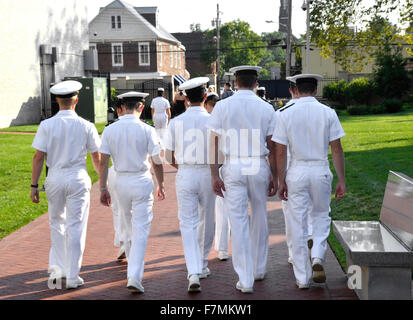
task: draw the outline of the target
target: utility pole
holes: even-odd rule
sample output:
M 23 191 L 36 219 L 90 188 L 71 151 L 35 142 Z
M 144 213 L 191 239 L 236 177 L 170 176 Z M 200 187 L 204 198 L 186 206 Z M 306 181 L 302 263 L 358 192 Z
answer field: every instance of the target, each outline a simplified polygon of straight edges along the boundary
M 216 20 L 217 38 L 217 92 L 219 96 L 220 97 L 221 97 L 220 84 L 221 77 L 220 72 L 220 26 L 221 22 L 220 17 L 219 5 L 217 2 L 217 16 Z
M 287 0 L 288 6 L 288 14 L 287 31 L 287 35 L 286 42 L 287 40 L 286 57 L 286 77 L 289 77 L 291 74 L 291 32 L 292 34 L 291 28 L 292 8 L 292 0 Z

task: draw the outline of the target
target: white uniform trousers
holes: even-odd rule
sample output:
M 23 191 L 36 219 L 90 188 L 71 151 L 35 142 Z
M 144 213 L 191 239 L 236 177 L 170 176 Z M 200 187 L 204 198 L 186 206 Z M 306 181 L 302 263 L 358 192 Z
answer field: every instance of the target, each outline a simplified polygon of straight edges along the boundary
M 167 132 L 168 118 L 167 114 L 164 112 L 160 113 L 162 112 L 157 113 L 155 112 L 153 116 L 153 120 L 156 132 L 157 132 L 158 136 L 161 140 L 163 143 L 165 140 Z
M 214 206 L 216 197 L 211 187 L 211 178 L 209 166 L 198 165 L 194 166 L 180 165 L 176 177 L 176 187 L 178 206 L 178 215 L 183 246 L 187 269 L 188 273 L 188 277 L 193 274 L 199 274 L 208 266 L 208 256 L 212 246 L 214 235 Z
M 127 278 L 132 278 L 140 282 L 142 281 L 144 269 L 144 259 L 150 227 L 153 216 L 153 195 L 154 185 L 150 171 L 145 172 L 117 172 L 115 185 L 121 214 L 125 228 L 125 233 L 128 239 L 132 240 L 125 243 L 125 253 L 128 259 Z
M 49 170 L 45 183 L 45 187 L 48 200 L 49 223 L 51 230 L 51 246 L 49 258 L 49 272 L 55 271 L 63 273 L 69 279 L 76 279 L 80 271 L 85 244 L 90 202 L 90 197 L 91 181 L 85 168 L 75 168 L 73 169 L 55 169 Z
M 223 251 L 228 252 L 229 247 L 230 235 L 230 227 L 228 211 L 226 211 L 224 198 L 220 197 L 216 197 L 215 206 L 215 217 L 216 221 L 215 228 L 215 251 Z
M 224 164 L 222 168 L 222 175 L 226 190 L 224 200 L 230 219 L 232 243 L 232 259 L 234 268 L 239 277 L 242 286 L 246 288 L 253 288 L 254 276 L 262 276 L 265 274 L 268 254 L 268 247 L 269 237 L 267 219 L 267 209 L 266 205 L 270 174 L 270 170 L 265 158 L 260 158 L 254 175 L 245 175 L 245 170 L 251 169 L 251 165 L 247 165 L 241 162 L 237 163 L 229 162 Z M 249 222 L 248 209 L 248 199 L 251 204 L 251 223 Z
M 108 169 L 108 190 L 111 196 L 111 207 L 113 214 L 114 238 L 114 246 L 119 247 L 123 245 L 126 241 L 124 227 L 119 210 L 120 210 L 115 186 L 116 172 L 113 166 Z
M 327 237 L 329 236 L 331 219 L 329 216 L 329 208 L 331 197 L 331 185 L 333 176 L 329 168 L 328 161 L 318 161 L 298 162 L 293 162 L 287 173 L 286 182 L 288 189 L 288 211 L 287 218 L 291 233 L 292 248 L 293 268 L 296 279 L 302 284 L 306 284 L 310 281 L 312 274 L 311 262 L 309 256 L 309 250 L 307 245 L 308 235 L 307 218 L 311 216 L 312 228 L 313 247 L 311 253 L 311 258 L 319 258 L 324 260 L 327 248 Z
M 291 233 L 291 229 L 289 224 L 287 214 L 288 216 L 288 201 L 282 201 L 282 208 L 284 216 L 285 223 L 286 241 L 287 244 L 289 257 L 293 258 L 292 257 L 292 246 Z M 309 215 L 307 219 L 307 221 L 308 239 L 312 238 L 312 231 L 311 216 Z

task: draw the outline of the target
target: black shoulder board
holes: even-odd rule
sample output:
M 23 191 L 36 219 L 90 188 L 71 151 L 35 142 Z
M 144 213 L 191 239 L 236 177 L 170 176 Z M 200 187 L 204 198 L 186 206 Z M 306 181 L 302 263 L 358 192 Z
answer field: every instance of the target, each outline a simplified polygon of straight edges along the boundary
M 280 109 L 280 113 L 281 112 L 287 109 L 295 104 L 296 103 L 293 103 Z

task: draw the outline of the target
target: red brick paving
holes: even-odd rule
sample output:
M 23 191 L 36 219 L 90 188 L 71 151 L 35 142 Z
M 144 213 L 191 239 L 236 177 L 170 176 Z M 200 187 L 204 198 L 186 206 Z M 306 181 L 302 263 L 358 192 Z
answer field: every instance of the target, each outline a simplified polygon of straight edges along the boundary
M 287 262 L 287 251 L 284 230 L 284 221 L 279 201 L 268 201 L 269 217 L 270 243 L 267 275 L 265 280 L 255 283 L 253 294 L 245 295 L 234 289 L 237 279 L 230 259 L 223 262 L 218 260 L 216 252 L 212 251 L 209 257 L 209 267 L 213 275 L 201 281 L 202 292 L 197 294 L 188 294 L 187 289 L 186 270 L 177 216 L 177 208 L 174 181 L 176 170 L 168 166 L 165 171 L 167 199 L 161 202 L 155 200 L 154 213 L 145 261 L 145 270 L 143 282 L 145 293 L 141 295 L 131 294 L 126 288 L 126 262 L 116 262 L 117 248 L 113 248 L 113 226 L 111 209 L 99 205 L 99 193 L 97 184 L 92 187 L 91 200 L 91 209 L 88 227 L 87 240 L 81 275 L 85 281 L 85 286 L 75 290 L 49 290 L 47 284 L 47 267 L 50 242 L 47 213 L 0 241 L 0 299 L 137 299 L 172 300 L 176 299 L 229 300 L 247 300 L 308 299 L 312 300 L 329 299 L 356 299 L 354 293 L 347 288 L 345 276 L 332 252 L 328 250 L 326 265 L 327 283 L 303 291 L 296 288 L 292 268 Z M 45 196 L 42 192 L 42 202 Z

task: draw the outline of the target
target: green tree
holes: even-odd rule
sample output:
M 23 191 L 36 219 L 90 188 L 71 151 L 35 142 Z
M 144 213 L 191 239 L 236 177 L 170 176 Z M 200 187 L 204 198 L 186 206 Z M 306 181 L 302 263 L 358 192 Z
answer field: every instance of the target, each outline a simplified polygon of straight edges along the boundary
M 276 66 L 280 66 L 285 59 L 285 51 L 282 47 L 282 41 L 284 37 L 283 33 L 275 31 L 270 33 L 262 33 L 261 37 L 262 37 L 263 41 L 269 45 L 269 48 L 265 50 L 265 54 L 259 64 L 263 69 L 260 71 L 259 76 L 260 79 L 271 79 L 271 67 Z
M 258 65 L 262 60 L 266 54 L 267 49 L 267 45 L 258 34 L 251 30 L 249 23 L 239 20 L 229 22 L 222 25 L 220 30 L 221 68 L 221 75 L 224 71 L 228 71 L 231 67 L 239 65 Z M 202 50 L 201 57 L 201 61 L 207 64 L 213 63 L 217 59 L 216 42 L 214 38 L 216 35 L 216 29 L 210 29 L 205 32 L 205 37 L 208 41 Z
M 388 98 L 396 98 L 400 99 L 409 88 L 410 79 L 409 79 L 407 70 L 405 68 L 407 61 L 403 58 L 399 47 L 393 47 L 387 44 L 383 49 L 376 54 L 376 67 L 374 73 L 374 79 L 378 94 L 383 97 Z
M 365 64 L 372 60 L 376 51 L 386 43 L 402 42 L 413 43 L 413 38 L 405 31 L 409 31 L 408 23 L 412 21 L 413 0 L 377 0 L 368 5 L 362 0 L 318 0 L 313 2 L 311 9 L 311 40 L 317 47 L 321 49 L 321 54 L 327 58 L 332 57 L 345 71 L 352 72 L 359 72 Z M 390 23 L 388 18 L 395 13 L 399 15 L 398 27 Z M 355 25 L 357 28 L 357 33 L 352 29 Z

